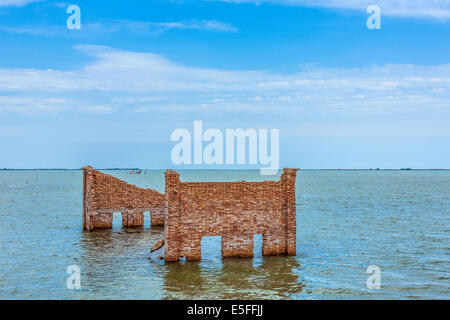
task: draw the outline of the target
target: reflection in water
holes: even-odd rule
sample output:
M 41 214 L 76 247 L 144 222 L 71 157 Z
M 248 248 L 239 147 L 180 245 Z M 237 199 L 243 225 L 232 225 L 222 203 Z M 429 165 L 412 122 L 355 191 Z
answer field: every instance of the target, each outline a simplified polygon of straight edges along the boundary
M 260 265 L 255 267 L 252 259 L 230 258 L 223 259 L 221 264 L 216 262 L 202 260 L 201 262 L 169 263 L 165 265 L 168 271 L 164 277 L 164 298 L 171 299 L 183 298 L 192 299 L 270 299 L 288 298 L 300 294 L 303 286 L 295 272 L 298 265 L 295 257 L 279 256 L 275 257 L 264 257 Z
M 92 298 L 106 290 L 112 297 L 124 295 L 123 290 L 129 290 L 132 297 L 175 299 L 274 299 L 295 297 L 301 293 L 303 286 L 295 272 L 299 265 L 294 257 L 283 256 L 265 257 L 258 255 L 253 259 L 241 258 L 230 258 L 222 259 L 220 255 L 210 253 L 220 251 L 220 243 L 203 243 L 202 249 L 205 258 L 196 262 L 167 263 L 159 259 L 161 251 L 150 254 L 149 249 L 163 234 L 162 228 L 128 228 L 108 230 L 95 230 L 91 232 L 84 232 L 81 241 L 82 258 L 80 267 L 82 271 L 82 283 L 85 289 L 84 298 Z M 146 289 L 145 293 L 140 292 L 139 286 Z M 89 284 L 95 284 L 91 292 Z
M 108 292 L 108 296 L 112 298 L 123 297 L 127 291 L 130 298 L 156 299 L 160 297 L 159 289 L 163 270 L 154 264 L 148 265 L 149 248 L 161 237 L 163 232 L 162 227 L 154 227 L 152 228 L 125 228 L 109 230 L 95 230 L 91 232 L 84 232 L 81 241 L 81 255 L 82 285 L 85 290 L 86 298 L 98 297 L 99 293 Z

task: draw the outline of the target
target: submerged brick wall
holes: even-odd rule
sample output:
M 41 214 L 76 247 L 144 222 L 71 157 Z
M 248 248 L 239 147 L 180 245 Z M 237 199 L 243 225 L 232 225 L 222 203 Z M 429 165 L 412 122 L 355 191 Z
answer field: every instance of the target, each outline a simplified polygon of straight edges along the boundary
M 244 181 L 232 182 L 181 182 L 177 172 L 170 170 L 165 171 L 165 195 L 151 189 L 142 189 L 87 166 L 83 168 L 83 229 L 88 230 L 99 228 L 112 228 L 113 212 L 122 212 L 122 223 L 123 227 L 142 226 L 144 220 L 143 211 L 150 211 L 152 225 L 164 225 L 164 239 L 158 242 L 154 250 L 164 245 L 165 261 L 177 261 L 182 257 L 192 260 L 201 259 L 201 240 L 203 236 L 222 236 L 222 257 L 253 257 L 253 239 L 255 234 L 262 234 L 263 242 L 262 255 L 289 254 L 296 255 L 296 209 L 295 186 L 297 169 L 284 169 L 279 181 L 249 182 Z
M 242 181 L 236 182 L 181 182 L 177 172 L 170 170 L 165 171 L 165 189 L 167 205 L 166 210 L 164 235 L 165 259 L 169 261 L 178 261 L 182 256 L 189 260 L 196 260 L 201 258 L 201 240 L 203 236 L 222 236 L 222 257 L 229 257 L 235 256 L 244 257 L 253 257 L 253 235 L 262 233 L 263 239 L 263 255 L 287 254 L 296 255 L 296 208 L 295 191 L 296 169 L 284 169 L 279 181 L 249 182 Z
M 122 224 L 124 227 L 143 226 L 144 220 L 143 211 L 150 211 L 152 225 L 163 225 L 164 221 L 164 210 L 165 204 L 164 195 L 152 189 L 143 189 L 125 182 L 112 176 L 93 169 L 89 166 L 83 168 L 83 230 L 92 230 L 98 228 L 112 228 L 113 212 L 122 212 Z

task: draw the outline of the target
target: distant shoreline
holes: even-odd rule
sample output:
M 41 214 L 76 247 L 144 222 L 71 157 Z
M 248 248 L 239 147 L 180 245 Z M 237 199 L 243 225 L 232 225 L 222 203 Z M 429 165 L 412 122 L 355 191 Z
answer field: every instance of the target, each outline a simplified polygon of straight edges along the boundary
M 306 169 L 299 169 L 302 171 L 449 171 L 450 169 L 442 168 L 415 169 L 411 168 L 398 168 L 394 169 L 390 168 L 384 169 L 380 168 L 356 169 L 344 169 L 336 168 L 318 169 L 308 168 Z M 77 169 L 71 168 L 1 168 L 0 171 L 81 171 L 81 168 Z M 215 169 L 209 168 L 195 169 L 191 168 L 169 168 L 173 170 L 194 170 L 198 171 L 202 170 L 207 171 L 245 171 L 260 170 L 259 168 L 245 169 L 229 169 L 219 168 Z M 159 168 L 155 169 L 141 168 L 96 168 L 96 170 L 111 171 L 138 170 L 147 170 L 152 171 L 163 170 L 170 169 L 168 168 Z

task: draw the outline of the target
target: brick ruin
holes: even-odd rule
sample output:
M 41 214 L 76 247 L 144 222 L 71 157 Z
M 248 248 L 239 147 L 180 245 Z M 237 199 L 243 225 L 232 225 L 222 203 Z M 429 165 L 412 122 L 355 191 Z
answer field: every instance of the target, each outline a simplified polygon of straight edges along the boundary
M 136 187 L 112 176 L 93 169 L 91 166 L 82 167 L 83 171 L 83 229 L 88 230 L 112 228 L 113 212 L 122 212 L 122 227 L 136 227 L 144 225 L 144 217 L 143 212 L 149 211 L 151 216 L 151 226 L 164 225 L 164 218 L 165 202 L 164 195 L 152 189 L 145 189 Z
M 142 189 L 89 167 L 84 167 L 83 226 L 85 230 L 92 230 L 96 228 L 112 228 L 112 212 L 122 212 L 123 226 L 143 226 L 143 211 L 150 211 L 151 215 L 152 225 L 164 225 L 164 238 L 156 243 L 152 251 L 164 246 L 164 257 L 166 261 L 179 261 L 181 257 L 191 260 L 201 260 L 201 239 L 205 236 L 222 236 L 222 257 L 253 257 L 253 239 L 255 234 L 262 234 L 263 242 L 262 255 L 296 255 L 296 209 L 295 186 L 297 169 L 284 169 L 279 181 L 249 182 L 244 181 L 232 182 L 181 182 L 177 172 L 170 170 L 165 171 L 165 195 L 151 189 Z
M 182 256 L 189 260 L 197 260 L 201 258 L 201 240 L 203 236 L 222 236 L 222 257 L 253 257 L 253 239 L 255 234 L 262 234 L 263 240 L 263 255 L 283 254 L 296 255 L 296 208 L 295 189 L 296 169 L 284 169 L 279 181 L 249 182 L 242 181 L 234 182 L 181 182 L 176 171 L 167 170 L 165 174 L 165 190 L 167 202 L 167 212 L 165 216 L 164 233 L 164 249 L 166 261 L 178 261 Z

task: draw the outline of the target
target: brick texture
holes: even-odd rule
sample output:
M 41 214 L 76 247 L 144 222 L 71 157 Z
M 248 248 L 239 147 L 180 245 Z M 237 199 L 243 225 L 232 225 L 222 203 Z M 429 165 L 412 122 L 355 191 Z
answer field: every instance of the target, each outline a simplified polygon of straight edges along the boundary
M 130 227 L 143 225 L 143 211 L 150 211 L 151 215 L 152 225 L 164 225 L 164 255 L 166 261 L 177 261 L 182 257 L 191 260 L 201 260 L 201 241 L 203 236 L 222 236 L 222 257 L 253 257 L 253 238 L 255 234 L 262 234 L 263 242 L 262 255 L 296 255 L 296 209 L 295 186 L 297 169 L 284 169 L 279 181 L 249 182 L 244 181 L 232 182 L 181 182 L 177 172 L 170 170 L 165 171 L 165 195 L 151 189 L 142 189 L 87 166 L 83 168 L 84 179 L 83 188 L 83 226 L 85 230 L 92 230 L 96 228 L 112 228 L 112 212 L 122 212 L 122 225 Z M 162 246 L 162 240 L 155 245 L 154 250 Z
M 236 182 L 181 182 L 177 172 L 170 170 L 165 171 L 165 190 L 167 203 L 164 230 L 165 243 L 164 248 L 166 261 L 178 261 L 182 256 L 191 261 L 201 259 L 201 240 L 203 236 L 222 236 L 222 257 L 253 257 L 253 235 L 262 233 L 263 239 L 263 255 L 296 254 L 296 206 L 295 191 L 296 169 L 284 169 L 279 181 L 249 182 L 242 181 Z
M 163 225 L 164 221 L 165 200 L 164 195 L 152 189 L 142 189 L 109 175 L 96 170 L 89 166 L 83 168 L 83 230 L 93 230 L 99 228 L 112 228 L 113 212 L 122 212 L 122 227 L 134 227 L 143 226 L 144 222 L 143 211 L 150 211 L 152 225 Z

